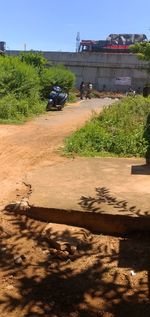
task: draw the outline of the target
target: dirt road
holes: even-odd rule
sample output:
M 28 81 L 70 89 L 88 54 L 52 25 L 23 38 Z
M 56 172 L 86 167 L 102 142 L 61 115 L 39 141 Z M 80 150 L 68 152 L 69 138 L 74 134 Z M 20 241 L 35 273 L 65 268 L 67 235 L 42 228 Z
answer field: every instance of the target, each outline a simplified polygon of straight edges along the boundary
M 108 99 L 102 100 L 94 99 L 91 101 L 86 101 L 65 107 L 64 111 L 58 112 L 50 112 L 31 121 L 23 125 L 0 125 L 0 173 L 1 185 L 0 200 L 3 205 L 9 200 L 10 201 L 15 198 L 16 194 L 19 196 L 19 190 L 24 191 L 22 187 L 22 183 L 26 172 L 34 168 L 38 165 L 55 164 L 65 159 L 56 153 L 56 151 L 63 143 L 64 138 L 82 125 L 86 120 L 90 118 L 93 113 L 101 110 L 104 105 L 108 105 L 111 101 Z

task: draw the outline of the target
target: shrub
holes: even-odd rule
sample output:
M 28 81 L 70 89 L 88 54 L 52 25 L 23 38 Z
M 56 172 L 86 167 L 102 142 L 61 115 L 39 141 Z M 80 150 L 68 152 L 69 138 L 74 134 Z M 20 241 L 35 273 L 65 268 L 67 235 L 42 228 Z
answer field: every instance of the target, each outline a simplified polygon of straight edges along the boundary
M 63 90 L 69 93 L 74 83 L 75 77 L 71 72 L 67 70 L 63 67 L 44 68 L 45 63 L 45 59 L 37 54 L 31 52 L 30 54 L 23 54 L 19 57 L 14 57 L 6 56 L 4 57 L 0 56 L 0 70 L 1 68 L 0 77 L 0 121 L 19 121 L 36 114 L 42 113 L 45 109 L 45 105 L 41 101 L 41 96 L 47 98 L 50 90 L 53 85 L 57 85 L 61 86 Z M 70 94 L 70 100 L 74 96 Z
M 30 117 L 34 114 L 39 114 L 45 111 L 45 104 L 41 103 L 37 98 L 37 100 L 32 98 L 33 97 L 18 100 L 13 94 L 9 94 L 0 99 L 0 121 L 3 122 L 8 122 L 26 121 L 24 120 L 28 117 Z
M 57 85 L 61 87 L 65 92 L 69 93 L 69 92 L 73 87 L 75 80 L 75 75 L 70 71 L 66 69 L 62 66 L 55 66 L 57 67 L 45 68 L 41 73 L 41 97 L 44 98 L 48 98 L 49 93 L 53 86 Z
M 4 57 L 0 57 L 0 70 L 1 68 L 0 75 L 0 96 L 5 96 L 10 93 L 15 95 L 17 99 L 35 96 L 35 97 L 39 95 L 40 83 L 39 77 L 37 72 L 33 67 L 22 62 L 16 57 L 10 57 L 6 56 Z
M 95 117 L 82 128 L 73 134 L 66 140 L 66 144 L 65 151 L 71 153 L 76 153 L 82 155 L 87 155 L 87 153 L 90 155 L 102 155 L 107 154 L 113 155 L 130 157 L 131 156 L 144 156 L 147 150 L 149 142 L 150 142 L 148 133 L 147 122 L 147 118 L 150 112 L 150 98 L 137 97 L 135 98 L 127 97 L 116 103 L 105 108 L 101 114 Z
M 24 52 L 20 53 L 19 58 L 22 62 L 24 62 L 29 65 L 33 65 L 31 66 L 38 68 L 38 70 L 42 70 L 46 64 L 47 62 L 47 61 L 42 54 L 42 53 L 30 51 L 31 52 Z

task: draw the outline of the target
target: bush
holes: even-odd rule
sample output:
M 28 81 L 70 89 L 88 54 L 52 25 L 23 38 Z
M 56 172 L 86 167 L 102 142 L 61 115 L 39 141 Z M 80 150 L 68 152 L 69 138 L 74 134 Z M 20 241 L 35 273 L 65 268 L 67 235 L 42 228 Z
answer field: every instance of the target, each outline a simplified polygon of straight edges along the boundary
M 13 94 L 10 94 L 0 99 L 0 121 L 3 122 L 10 122 L 25 121 L 27 117 L 30 117 L 35 114 L 39 114 L 45 111 L 45 104 L 41 103 L 38 99 L 36 100 L 31 97 L 30 98 L 22 99 L 18 100 Z
M 20 53 L 19 58 L 22 62 L 24 62 L 29 65 L 33 65 L 32 66 L 37 68 L 39 72 L 41 70 L 42 70 L 47 63 L 47 61 L 44 57 L 43 54 L 42 54 L 38 52 L 31 51 L 29 52 L 24 52 Z
M 61 86 L 63 90 L 69 93 L 74 84 L 75 76 L 71 72 L 67 70 L 63 67 L 44 68 L 45 63 L 45 59 L 40 55 L 32 52 L 28 54 L 22 54 L 20 57 L 0 56 L 0 70 L 1 68 L 0 77 L 0 121 L 3 122 L 10 121 L 8 122 L 20 121 L 25 120 L 25 118 L 41 113 L 45 110 L 45 105 L 41 101 L 41 96 L 42 99 L 47 98 L 50 90 L 53 85 L 57 85 Z M 69 94 L 69 98 L 73 100 L 73 95 Z
M 69 92 L 73 87 L 75 80 L 75 75 L 70 71 L 66 69 L 62 66 L 55 66 L 57 67 L 45 68 L 41 73 L 41 97 L 47 99 L 49 95 L 49 93 L 53 86 L 57 85 L 61 87 L 63 91 L 69 93 Z
M 36 97 L 39 96 L 40 82 L 38 74 L 35 68 L 22 62 L 16 57 L 7 57 L 9 56 L 2 57 L 1 55 L 0 60 L 0 96 L 5 96 L 10 93 L 15 95 L 17 99 L 22 98 L 24 98 L 34 96 Z
M 137 98 L 126 97 L 120 101 L 108 107 L 106 107 L 100 115 L 95 117 L 82 128 L 66 140 L 66 144 L 65 151 L 68 153 L 76 153 L 80 155 L 113 155 L 130 157 L 131 156 L 145 156 L 150 140 L 149 139 L 147 124 L 147 118 L 150 112 L 150 98 L 136 97 Z

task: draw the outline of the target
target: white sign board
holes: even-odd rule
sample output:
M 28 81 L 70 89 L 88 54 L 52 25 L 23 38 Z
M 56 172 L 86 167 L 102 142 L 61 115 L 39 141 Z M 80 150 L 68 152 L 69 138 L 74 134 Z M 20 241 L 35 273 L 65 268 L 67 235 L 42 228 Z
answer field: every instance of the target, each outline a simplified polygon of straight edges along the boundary
M 131 77 L 116 77 L 115 80 L 115 85 L 124 85 L 131 86 Z

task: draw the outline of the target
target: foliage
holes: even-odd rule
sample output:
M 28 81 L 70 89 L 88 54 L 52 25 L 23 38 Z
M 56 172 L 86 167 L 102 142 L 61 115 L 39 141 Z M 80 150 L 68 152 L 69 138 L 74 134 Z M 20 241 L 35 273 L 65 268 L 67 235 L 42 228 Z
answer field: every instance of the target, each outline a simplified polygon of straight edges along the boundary
M 39 77 L 36 70 L 33 67 L 22 62 L 16 57 L 12 57 L 8 56 L 2 57 L 1 55 L 0 60 L 0 96 L 5 96 L 10 93 L 15 95 L 17 99 L 23 98 L 27 98 L 35 96 L 36 97 L 39 95 L 40 83 Z
M 45 110 L 45 105 L 41 101 L 44 97 L 48 98 L 49 91 L 53 85 L 60 85 L 64 91 L 68 91 L 70 100 L 73 100 L 74 96 L 71 92 L 71 88 L 72 88 L 75 80 L 75 76 L 71 72 L 67 70 L 62 66 L 50 68 L 49 69 L 44 67 L 46 61 L 43 56 L 38 53 L 28 52 L 30 53 L 22 53 L 19 57 L 7 56 L 0 56 L 0 70 L 1 68 L 0 77 L 0 122 L 11 122 L 24 121 L 27 117 L 31 117 L 33 115 L 41 113 Z
M 137 55 L 140 60 L 149 61 L 150 61 L 150 42 L 145 42 L 141 43 L 137 43 L 133 45 L 130 46 L 130 48 L 131 52 L 136 53 L 134 54 L 138 54 Z
M 19 57 L 21 61 L 27 63 L 25 64 L 32 65 L 34 67 L 36 67 L 40 69 L 40 70 L 44 68 L 43 67 L 47 64 L 47 60 L 44 57 L 42 53 L 30 51 L 31 52 L 24 52 L 20 53 Z
M 9 94 L 0 99 L 0 122 L 6 123 L 9 122 L 21 122 L 25 121 L 28 117 L 39 114 L 45 111 L 45 105 L 38 100 L 40 99 L 36 99 L 31 97 L 24 99 L 17 99 L 15 95 L 11 94 Z
M 137 97 L 127 97 L 116 103 L 110 106 L 105 108 L 101 114 L 92 118 L 91 121 L 87 122 L 86 125 L 79 130 L 74 133 L 68 138 L 66 140 L 65 153 L 76 153 L 79 155 L 99 155 L 106 156 L 111 155 L 131 157 L 132 156 L 144 156 L 148 147 L 149 141 L 148 131 L 147 126 L 147 118 L 150 111 L 150 99 L 139 96 Z
M 77 100 L 76 94 L 71 90 L 70 92 L 69 90 L 68 97 L 67 101 L 70 103 L 75 103 Z
M 4 56 L 6 57 L 0 57 L 0 70 L 1 68 L 0 77 L 0 122 L 15 122 L 24 121 L 27 117 L 31 117 L 34 114 L 42 113 L 45 109 L 45 105 L 42 104 L 40 100 L 40 79 L 37 71 L 34 67 L 23 62 L 17 57 Z
M 71 71 L 66 69 L 62 66 L 54 66 L 56 67 L 45 68 L 41 73 L 41 97 L 44 98 L 48 98 L 49 93 L 53 86 L 57 85 L 61 87 L 63 91 L 69 93 L 69 91 L 73 88 L 75 81 L 75 76 Z

